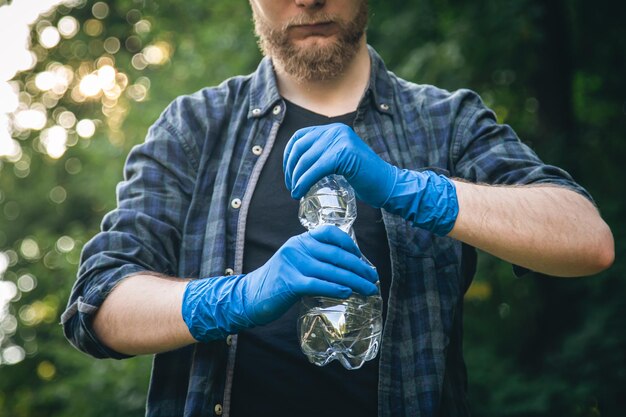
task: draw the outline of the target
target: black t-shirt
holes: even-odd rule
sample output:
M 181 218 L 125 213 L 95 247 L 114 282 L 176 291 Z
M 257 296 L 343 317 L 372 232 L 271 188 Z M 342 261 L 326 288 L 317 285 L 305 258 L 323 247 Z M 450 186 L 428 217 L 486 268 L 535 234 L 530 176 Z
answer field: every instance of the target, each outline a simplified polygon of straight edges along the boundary
M 377 416 L 378 357 L 357 370 L 347 370 L 336 360 L 322 368 L 310 363 L 300 349 L 297 333 L 298 303 L 277 320 L 265 326 L 256 327 L 239 333 L 231 400 L 231 413 L 232 417 L 293 416 L 341 416 L 356 415 L 362 417 Z M 339 122 L 352 126 L 356 113 L 330 118 L 310 111 L 287 101 L 285 118 L 277 134 L 276 141 L 261 173 L 251 201 L 247 220 L 243 266 L 243 273 L 252 271 L 263 265 L 290 237 L 306 232 L 298 219 L 299 201 L 292 199 L 285 186 L 282 165 L 285 146 L 295 131 L 304 127 Z M 389 248 L 380 210 L 357 201 L 357 219 L 353 226 L 360 249 L 378 270 L 385 309 L 391 277 Z

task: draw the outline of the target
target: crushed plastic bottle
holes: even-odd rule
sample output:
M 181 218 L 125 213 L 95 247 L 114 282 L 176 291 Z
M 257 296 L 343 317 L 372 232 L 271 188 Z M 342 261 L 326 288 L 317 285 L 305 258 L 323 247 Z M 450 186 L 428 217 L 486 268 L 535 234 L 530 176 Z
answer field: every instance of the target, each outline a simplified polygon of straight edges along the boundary
M 301 349 L 311 362 L 319 366 L 323 366 L 337 359 L 347 370 L 359 369 L 365 362 L 375 358 L 379 349 L 382 330 L 382 299 L 379 292 L 374 296 L 365 296 L 355 293 L 345 300 L 325 297 L 304 297 L 300 304 L 300 312 L 298 327 Z M 309 231 L 319 226 L 329 224 L 337 226 L 349 234 L 356 243 L 356 239 L 352 227 L 357 215 L 355 194 L 353 189 L 343 177 L 338 175 L 330 175 L 317 182 L 301 200 L 299 214 L 300 221 Z M 374 268 L 364 256 L 364 260 Z

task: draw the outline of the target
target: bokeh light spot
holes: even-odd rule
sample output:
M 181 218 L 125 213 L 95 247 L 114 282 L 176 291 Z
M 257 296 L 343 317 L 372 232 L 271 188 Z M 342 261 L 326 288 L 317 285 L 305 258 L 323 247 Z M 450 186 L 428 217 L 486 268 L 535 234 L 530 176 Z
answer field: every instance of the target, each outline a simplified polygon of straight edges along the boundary
M 12 249 L 10 250 L 5 251 L 5 253 L 9 258 L 9 267 L 14 266 L 16 265 L 18 260 L 18 256 L 16 252 Z
M 27 129 L 40 130 L 44 128 L 47 122 L 47 117 L 46 112 L 38 108 L 34 108 L 18 112 L 15 115 L 15 122 L 16 126 L 20 129 Z
M 27 160 L 19 160 L 21 161 L 17 161 L 14 165 L 14 173 L 16 177 L 21 178 L 26 178 L 30 173 L 30 162 Z
M 49 192 L 49 197 L 51 201 L 57 204 L 61 204 L 62 203 L 66 200 L 67 196 L 67 191 L 61 186 L 56 186 Z
M 59 32 L 56 27 L 50 26 L 46 26 L 39 34 L 39 43 L 45 48 L 49 49 L 55 47 L 59 42 L 61 38 Z
M 127 12 L 126 18 L 128 22 L 128 23 L 133 24 L 133 25 L 141 20 L 141 12 L 136 9 L 132 9 Z
M 146 34 L 150 32 L 151 30 L 151 23 L 147 20 L 143 19 L 134 24 L 134 28 L 135 32 L 139 34 Z
M 23 257 L 30 260 L 36 259 L 40 257 L 40 251 L 38 243 L 34 239 L 30 238 L 26 238 L 22 240 L 20 247 L 20 251 Z
M 79 29 L 79 23 L 77 19 L 71 16 L 65 16 L 60 19 L 57 25 L 59 31 L 61 35 L 65 38 L 71 38 L 77 34 Z
M 58 104 L 59 98 L 56 94 L 48 92 L 47 92 L 42 95 L 42 105 L 43 103 L 46 108 L 53 108 Z
M 68 129 L 72 128 L 75 125 L 76 121 L 76 116 L 70 111 L 64 111 L 58 115 L 57 121 L 62 128 Z
M 138 84 L 132 84 L 127 90 L 127 95 L 132 99 L 138 102 L 144 101 L 146 99 L 147 95 L 147 89 L 144 85 Z
M 68 173 L 72 175 L 75 175 L 81 172 L 82 168 L 82 163 L 79 159 L 75 157 L 70 157 L 65 163 L 65 168 Z
M 53 72 L 48 71 L 44 71 L 37 74 L 35 78 L 35 84 L 38 89 L 42 91 L 46 91 L 52 89 L 55 83 L 54 76 Z
M 18 291 L 17 286 L 13 282 L 9 281 L 0 281 L 0 306 L 13 299 L 17 295 Z
M 14 334 L 17 328 L 17 319 L 12 315 L 10 314 L 5 316 L 3 321 L 0 321 L 0 330 L 1 330 L 6 334 L 10 335 Z
M 3 350 L 2 354 L 3 362 L 8 363 L 6 364 L 12 365 L 16 364 L 22 361 L 25 357 L 25 353 L 24 349 L 19 346 L 14 345 L 7 347 Z
M 97 74 L 89 74 L 82 79 L 79 86 L 80 92 L 85 96 L 90 97 L 94 97 L 98 95 L 101 91 L 99 82 Z
M 132 66 L 136 69 L 138 70 L 142 70 L 146 68 L 148 64 L 143 54 L 139 53 L 134 55 L 131 61 Z
M 86 34 L 93 37 L 99 36 L 102 32 L 103 30 L 103 26 L 101 22 L 99 20 L 95 19 L 88 19 L 84 24 L 83 29 Z
M 107 90 L 113 88 L 115 84 L 115 79 L 116 71 L 112 66 L 108 65 L 104 65 L 104 66 L 100 68 L 97 72 L 97 74 L 99 85 L 102 90 Z
M 93 16 L 99 19 L 103 19 L 107 17 L 109 13 L 109 7 L 106 3 L 102 2 L 96 2 L 92 7 L 92 12 Z
M 14 220 L 18 218 L 20 214 L 21 209 L 18 203 L 14 201 L 8 201 L 4 206 L 3 212 L 7 220 Z
M 37 283 L 36 279 L 33 275 L 29 274 L 24 274 L 19 277 L 17 282 L 17 286 L 21 292 L 30 292 L 36 287 Z
M 102 56 L 96 60 L 96 66 L 97 68 L 101 68 L 105 66 L 109 66 L 113 67 L 115 63 L 113 57 L 107 56 Z
M 38 349 L 38 345 L 36 340 L 29 340 L 24 342 L 23 347 L 27 356 L 31 357 L 36 355 Z
M 524 107 L 527 112 L 531 113 L 535 113 L 538 111 L 539 107 L 539 102 L 536 98 L 532 97 L 529 97 L 525 102 Z
M 15 162 L 21 159 L 22 153 L 21 145 L 7 134 L 5 135 L 1 134 L 4 133 L 0 131 L 0 157 L 12 162 Z
M 56 374 L 56 367 L 51 362 L 47 361 L 41 361 L 37 367 L 37 373 L 39 377 L 43 380 L 48 381 L 52 380 Z
M 19 310 L 18 314 L 21 321 L 28 326 L 35 326 L 42 322 L 50 322 L 54 321 L 57 313 L 58 305 L 58 301 L 50 296 L 46 296 L 43 300 L 38 300 L 29 305 L 23 305 Z
M 60 158 L 64 154 L 67 149 L 67 141 L 68 137 L 67 130 L 60 126 L 56 125 L 43 131 L 40 138 L 42 144 L 46 152 L 51 158 L 56 159 Z
M 505 319 L 510 315 L 511 309 L 509 304 L 505 303 L 501 303 L 498 307 L 498 311 L 500 318 Z
M 143 54 L 145 59 L 148 63 L 153 65 L 157 65 L 161 64 L 166 61 L 167 57 L 162 49 L 155 45 L 150 45 L 143 49 Z
M 76 131 L 79 136 L 83 138 L 88 138 L 92 137 L 95 133 L 96 128 L 95 124 L 92 120 L 86 119 L 82 119 L 84 120 L 80 120 L 76 126 Z
M 119 85 L 121 89 L 125 89 L 127 87 L 128 83 L 128 78 L 126 74 L 118 72 L 116 76 L 116 83 Z
M 114 54 L 118 52 L 120 48 L 120 42 L 118 38 L 114 37 L 108 37 L 104 42 L 103 46 L 104 46 L 105 51 L 111 54 Z
M 62 253 L 67 253 L 73 250 L 75 246 L 75 241 L 69 236 L 62 236 L 57 240 L 56 245 L 57 250 Z
M 35 311 L 31 306 L 27 305 L 23 306 L 19 309 L 18 315 L 22 323 L 28 326 L 32 326 L 36 324 L 37 324 L 36 316 L 36 312 Z
M 128 37 L 125 42 L 125 46 L 128 51 L 134 53 L 134 52 L 138 52 L 142 47 L 142 43 L 141 39 L 137 36 L 132 36 Z

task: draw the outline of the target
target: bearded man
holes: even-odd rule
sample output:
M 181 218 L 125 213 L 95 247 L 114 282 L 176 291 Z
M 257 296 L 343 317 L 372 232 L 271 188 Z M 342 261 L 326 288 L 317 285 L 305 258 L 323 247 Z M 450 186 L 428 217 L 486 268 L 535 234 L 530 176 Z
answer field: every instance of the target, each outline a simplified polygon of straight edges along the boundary
M 430 86 L 412 84 L 387 71 L 380 57 L 366 42 L 367 0 L 250 0 L 256 32 L 265 57 L 252 75 L 230 79 L 221 84 L 175 100 L 152 126 L 144 143 L 131 151 L 118 192 L 118 207 L 104 218 L 101 231 L 84 248 L 78 278 L 62 320 L 67 337 L 78 348 L 96 357 L 123 358 L 140 354 L 155 354 L 147 408 L 147 416 L 467 416 L 466 377 L 462 353 L 462 299 L 475 271 L 475 248 L 479 248 L 516 265 L 516 271 L 531 270 L 563 277 L 595 274 L 611 265 L 614 255 L 612 235 L 585 191 L 562 169 L 542 163 L 508 126 L 500 125 L 475 93 L 464 89 L 452 93 Z M 377 293 L 378 280 L 385 307 L 384 330 L 379 357 L 350 372 L 334 362 L 321 368 L 310 363 L 300 351 L 296 336 L 297 302 L 304 294 L 346 298 L 354 292 L 367 295 Z M 347 234 L 332 225 L 304 233 L 298 221 L 298 201 L 318 179 L 331 174 L 344 175 L 360 199 L 355 231 L 360 251 Z M 375 264 L 377 273 L 361 259 L 361 252 Z

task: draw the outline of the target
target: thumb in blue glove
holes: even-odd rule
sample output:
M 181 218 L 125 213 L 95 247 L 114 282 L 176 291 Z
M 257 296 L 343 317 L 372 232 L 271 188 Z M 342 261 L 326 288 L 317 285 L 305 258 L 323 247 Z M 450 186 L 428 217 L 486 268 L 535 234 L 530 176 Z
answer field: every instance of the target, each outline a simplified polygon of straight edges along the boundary
M 357 197 L 373 207 L 378 207 L 401 216 L 415 225 L 439 235 L 446 235 L 452 230 L 458 214 L 458 203 L 454 184 L 447 177 L 428 171 L 413 171 L 400 169 L 388 163 L 381 158 L 347 125 L 337 123 L 328 125 L 311 127 L 298 130 L 290 140 L 284 152 L 283 166 L 285 173 L 285 182 L 293 198 L 301 198 L 311 186 L 324 177 L 333 174 L 343 175 L 354 189 Z
M 355 291 L 367 295 L 374 295 L 378 290 L 375 283 L 378 279 L 377 272 L 362 260 L 360 251 L 349 235 L 334 226 L 322 226 L 314 230 L 291 238 L 263 266 L 252 272 L 244 275 L 217 277 L 190 281 L 187 285 L 183 296 L 182 315 L 193 337 L 199 341 L 216 340 L 250 327 L 266 324 L 278 318 L 303 296 L 322 296 L 346 299 Z

